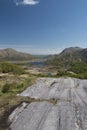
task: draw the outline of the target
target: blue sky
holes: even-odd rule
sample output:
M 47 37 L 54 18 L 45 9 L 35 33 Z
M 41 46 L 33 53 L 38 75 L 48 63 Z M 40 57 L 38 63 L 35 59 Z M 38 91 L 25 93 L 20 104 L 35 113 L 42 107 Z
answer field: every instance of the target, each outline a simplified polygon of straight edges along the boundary
M 58 53 L 66 47 L 77 46 L 85 48 L 87 47 L 87 0 L 0 0 L 0 48 L 12 48 L 16 49 L 20 51 L 26 52 L 34 54 L 49 54 Z

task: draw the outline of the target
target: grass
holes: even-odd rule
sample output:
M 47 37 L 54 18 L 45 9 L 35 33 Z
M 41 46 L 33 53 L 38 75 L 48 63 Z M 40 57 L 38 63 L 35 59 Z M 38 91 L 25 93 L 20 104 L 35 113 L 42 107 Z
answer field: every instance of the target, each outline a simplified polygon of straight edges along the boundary
M 5 75 L 0 77 L 0 130 L 7 130 L 9 126 L 8 120 L 7 119 L 10 113 L 18 106 L 23 102 L 27 102 L 29 103 L 33 101 L 33 99 L 30 99 L 26 97 L 23 97 L 15 96 L 19 93 L 25 90 L 27 87 L 32 85 L 32 83 L 33 85 L 37 77 L 30 74 L 14 75 L 16 74 L 14 74 L 9 73 Z
M 3 88 L 6 88 L 6 85 L 8 89 L 9 87 L 8 93 L 16 93 L 14 94 L 21 92 L 25 89 L 27 88 L 25 87 L 27 87 L 34 83 L 34 82 L 36 78 L 37 77 L 29 74 L 26 74 L 26 78 L 24 73 L 24 75 L 12 75 L 8 74 L 8 75 L 5 76 L 5 75 L 1 78 L 0 79 L 0 96 L 2 93 Z

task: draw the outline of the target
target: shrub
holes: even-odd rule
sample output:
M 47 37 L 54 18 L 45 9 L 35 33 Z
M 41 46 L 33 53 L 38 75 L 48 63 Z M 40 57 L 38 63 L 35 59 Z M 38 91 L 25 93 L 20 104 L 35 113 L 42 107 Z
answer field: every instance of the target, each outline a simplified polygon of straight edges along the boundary
M 2 62 L 4 63 L 1 63 L 1 69 L 3 73 L 7 73 L 11 72 L 15 74 L 23 74 L 24 72 L 23 68 L 20 67 L 14 64 L 6 62 Z
M 7 83 L 3 86 L 2 91 L 4 93 L 8 93 L 10 89 L 9 83 L 8 85 Z

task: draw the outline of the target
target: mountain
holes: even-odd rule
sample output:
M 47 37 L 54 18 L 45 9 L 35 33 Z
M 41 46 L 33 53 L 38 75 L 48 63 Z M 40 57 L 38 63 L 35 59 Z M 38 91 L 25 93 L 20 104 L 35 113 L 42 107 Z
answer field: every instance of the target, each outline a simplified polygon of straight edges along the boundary
M 11 61 L 16 60 L 29 60 L 35 58 L 33 55 L 25 53 L 19 52 L 11 48 L 7 48 L 7 49 L 0 50 L 0 60 L 13 60 Z
M 66 60 L 70 61 L 79 62 L 84 61 L 82 62 L 87 62 L 87 48 L 83 49 L 78 47 L 69 47 L 71 48 L 67 48 L 62 51 L 59 55 L 56 56 L 59 58 L 64 58 L 62 59 L 66 58 Z
M 69 47 L 71 48 L 67 48 L 63 50 L 60 54 L 71 53 L 75 53 L 73 52 L 84 50 L 82 48 L 78 47 Z
M 85 52 L 83 51 L 84 49 L 77 47 L 69 47 L 71 48 L 67 48 L 63 50 L 60 54 L 56 55 L 51 55 L 48 57 L 48 61 L 49 61 L 54 64 L 55 64 L 55 60 L 57 64 L 58 61 L 59 65 L 62 61 L 63 64 L 70 61 L 72 62 L 73 60 L 74 62 L 77 61 L 75 62 L 83 60 L 82 59 L 82 54 L 85 55 L 87 54 L 82 53 L 82 51 Z
M 64 63 L 69 62 L 67 63 L 72 62 L 83 62 L 81 61 L 86 62 L 87 60 L 87 49 L 83 49 L 78 47 L 69 47 L 71 48 L 67 48 L 63 50 L 60 54 L 56 55 L 52 55 L 48 56 L 48 62 L 50 59 L 51 63 L 52 61 L 54 65 L 55 63 L 54 61 L 56 60 L 57 63 L 57 59 L 58 61 L 58 62 L 62 63 L 60 62 Z
M 85 59 L 87 60 L 87 47 L 85 50 L 84 48 L 81 52 L 81 56 Z
M 63 50 L 60 54 L 52 56 L 49 56 L 48 61 L 47 59 L 46 64 L 49 66 L 53 66 L 51 67 L 56 68 L 57 72 L 58 71 L 64 72 L 64 73 L 68 71 L 73 72 L 77 74 L 81 74 L 85 73 L 87 77 L 87 48 L 83 49 L 84 48 L 74 47 L 69 47 L 71 48 L 67 48 Z

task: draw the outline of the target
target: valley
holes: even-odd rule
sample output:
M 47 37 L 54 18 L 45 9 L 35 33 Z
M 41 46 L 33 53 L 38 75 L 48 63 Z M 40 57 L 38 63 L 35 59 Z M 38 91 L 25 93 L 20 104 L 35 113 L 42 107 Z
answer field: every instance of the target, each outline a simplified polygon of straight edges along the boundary
M 86 130 L 87 128 L 87 66 L 86 51 L 80 48 L 68 48 L 64 50 L 60 53 L 61 54 L 50 56 L 42 56 L 37 58 L 25 60 L 24 59 L 20 60 L 1 60 L 0 65 L 0 119 L 0 129 L 3 130 L 9 130 L 7 129 L 16 130 L 69 130 Z M 85 58 L 81 58 L 83 57 L 79 54 L 83 54 L 83 51 L 85 54 Z M 13 54 L 13 52 L 12 51 L 9 55 L 9 56 Z M 19 54 L 17 51 L 17 55 Z

